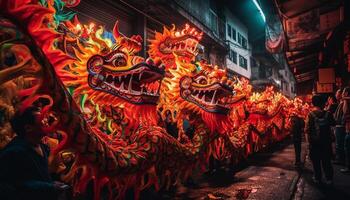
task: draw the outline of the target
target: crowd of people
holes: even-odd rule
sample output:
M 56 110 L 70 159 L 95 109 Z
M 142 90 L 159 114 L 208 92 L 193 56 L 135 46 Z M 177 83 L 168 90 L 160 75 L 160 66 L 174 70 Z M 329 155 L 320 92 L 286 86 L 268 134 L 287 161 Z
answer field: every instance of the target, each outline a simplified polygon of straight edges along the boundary
M 309 113 L 305 121 L 301 118 L 297 116 L 292 116 L 292 127 L 291 132 L 293 139 L 295 150 L 295 163 L 296 167 L 300 168 L 301 160 L 300 156 L 301 152 L 302 135 L 305 133 L 306 139 L 308 146 L 308 156 L 312 164 L 314 175 L 313 179 L 315 183 L 320 184 L 322 181 L 322 171 L 323 171 L 326 185 L 333 185 L 333 172 L 332 159 L 334 164 L 342 165 L 343 167 L 340 171 L 345 174 L 350 175 L 350 87 L 346 87 L 346 88 L 338 90 L 334 96 L 329 96 L 326 102 L 324 100 L 324 96 L 317 94 L 312 96 L 312 104 L 313 108 Z M 333 148 L 333 142 L 335 142 L 335 148 Z

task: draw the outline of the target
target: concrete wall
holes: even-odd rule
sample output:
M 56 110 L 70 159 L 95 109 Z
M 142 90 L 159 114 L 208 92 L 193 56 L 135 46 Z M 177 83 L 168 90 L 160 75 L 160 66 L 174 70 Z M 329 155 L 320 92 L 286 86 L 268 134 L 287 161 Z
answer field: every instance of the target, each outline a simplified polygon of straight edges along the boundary
M 215 3 L 215 1 L 212 2 L 213 6 L 210 6 L 210 0 L 174 0 L 182 7 L 191 15 L 193 16 L 210 29 L 217 35 L 218 35 L 218 31 L 217 27 L 214 28 L 213 26 L 218 23 L 216 19 L 211 17 L 211 12 L 212 10 L 217 17 L 218 17 L 218 12 L 219 12 Z

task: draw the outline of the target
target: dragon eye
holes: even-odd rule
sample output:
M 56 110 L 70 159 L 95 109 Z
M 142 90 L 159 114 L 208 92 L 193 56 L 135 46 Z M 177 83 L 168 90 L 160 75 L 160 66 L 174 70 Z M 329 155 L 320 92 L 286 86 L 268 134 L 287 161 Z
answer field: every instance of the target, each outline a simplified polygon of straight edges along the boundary
M 113 57 L 112 64 L 116 67 L 125 66 L 127 65 L 127 61 L 124 54 L 120 53 L 116 53 Z
M 207 84 L 207 80 L 206 77 L 202 76 L 200 76 L 196 78 L 195 81 L 200 84 Z

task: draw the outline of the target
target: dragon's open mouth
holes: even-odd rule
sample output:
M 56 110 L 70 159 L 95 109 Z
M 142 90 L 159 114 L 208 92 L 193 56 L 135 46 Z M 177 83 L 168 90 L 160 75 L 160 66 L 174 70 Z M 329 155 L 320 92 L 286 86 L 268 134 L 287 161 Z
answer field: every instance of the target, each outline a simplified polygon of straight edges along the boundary
M 159 98 L 159 93 L 160 83 L 164 75 L 164 71 L 154 66 L 152 66 L 144 62 L 134 65 L 130 70 L 120 71 L 112 71 L 104 68 L 98 72 L 100 73 L 95 73 L 93 69 L 89 71 L 88 81 L 90 86 L 94 89 L 109 93 L 115 95 L 128 101 L 135 104 L 156 104 Z
M 192 56 L 197 55 L 198 51 L 197 44 L 198 46 L 198 40 L 196 37 L 189 35 L 185 35 L 174 39 L 169 38 L 164 41 L 164 42 L 160 44 L 159 48 L 162 53 L 166 54 L 170 54 L 174 53 L 180 56 Z
M 229 112 L 230 108 L 229 100 L 234 94 L 232 88 L 224 84 L 218 83 L 214 83 L 210 85 L 206 86 L 199 86 L 192 84 L 188 84 L 191 83 L 191 78 L 185 76 L 181 81 L 180 85 L 181 89 L 181 97 L 190 102 L 194 103 L 203 109 L 208 112 L 226 114 Z

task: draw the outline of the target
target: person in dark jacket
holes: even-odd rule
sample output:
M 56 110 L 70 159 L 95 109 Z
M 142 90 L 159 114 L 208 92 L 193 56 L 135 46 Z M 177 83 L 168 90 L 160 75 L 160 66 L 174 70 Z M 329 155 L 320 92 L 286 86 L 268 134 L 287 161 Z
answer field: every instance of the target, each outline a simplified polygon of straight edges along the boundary
M 338 106 L 338 102 L 336 98 L 337 97 L 332 95 L 330 96 L 329 96 L 327 100 L 327 104 L 325 110 L 326 110 L 332 114 L 334 114 Z
M 11 126 L 17 135 L 0 153 L 0 199 L 34 199 L 38 200 L 41 199 L 46 200 L 57 199 L 60 192 L 69 186 L 62 183 L 52 181 L 49 172 L 48 165 L 49 147 L 41 142 L 41 140 L 46 134 L 43 127 L 47 126 L 48 121 L 44 118 L 38 117 L 42 115 L 39 107 L 28 107 L 25 111 L 16 113 L 11 122 Z
M 304 131 L 304 127 L 305 125 L 304 120 L 300 117 L 296 115 L 293 115 L 291 118 L 291 123 L 292 125 L 291 130 L 291 134 L 293 138 L 293 140 L 295 151 L 295 165 L 296 167 L 300 167 L 301 161 L 301 151 L 302 135 Z
M 309 153 L 310 159 L 312 163 L 314 172 L 314 180 L 316 183 L 320 183 L 322 179 L 322 174 L 321 167 L 325 175 L 327 185 L 332 184 L 333 176 L 333 168 L 331 163 L 332 151 L 331 126 L 335 125 L 334 119 L 331 113 L 323 110 L 324 106 L 324 102 L 321 95 L 314 95 L 312 98 L 312 102 L 314 109 L 309 113 L 307 117 L 306 122 L 305 132 L 309 146 Z
M 335 133 L 335 151 L 336 153 L 335 164 L 344 164 L 345 160 L 344 141 L 345 143 L 345 128 L 343 110 L 344 104 L 344 100 L 342 100 L 342 90 L 338 90 L 336 94 L 337 99 L 339 102 L 339 103 L 336 110 L 334 114 L 335 122 L 336 120 Z
M 342 99 L 343 97 L 343 107 L 342 109 L 343 113 L 343 117 L 342 117 L 345 130 L 344 146 L 345 156 L 345 163 L 346 167 L 342 169 L 341 168 L 341 172 L 348 174 L 350 174 L 350 87 L 346 87 L 343 92 Z

